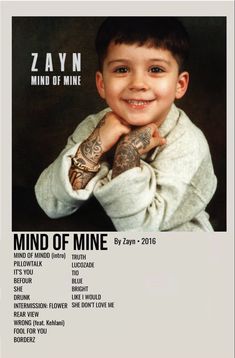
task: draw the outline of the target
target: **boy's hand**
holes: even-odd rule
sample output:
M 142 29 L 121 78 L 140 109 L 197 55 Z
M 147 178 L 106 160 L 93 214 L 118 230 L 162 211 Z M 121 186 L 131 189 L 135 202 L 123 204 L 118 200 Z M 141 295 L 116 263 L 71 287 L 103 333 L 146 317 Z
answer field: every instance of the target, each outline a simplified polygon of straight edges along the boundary
M 147 125 L 133 130 L 128 134 L 124 137 L 123 141 L 127 143 L 129 143 L 138 151 L 139 155 L 141 155 L 150 151 L 154 147 L 163 145 L 166 143 L 166 139 L 162 137 L 161 136 L 159 132 L 156 124 L 152 123 L 151 123 Z
M 88 138 L 81 144 L 72 160 L 71 166 L 69 170 L 69 177 L 71 185 L 74 190 L 78 190 L 84 188 L 91 179 L 99 169 L 99 162 L 103 154 L 108 151 L 114 146 L 121 136 L 130 133 L 130 127 L 120 118 L 112 112 L 109 112 L 100 122 Z
M 99 123 L 96 129 L 94 130 L 98 132 L 101 145 L 103 153 L 108 151 L 117 143 L 121 136 L 128 134 L 130 131 L 130 127 L 124 120 L 119 117 L 113 112 L 108 112 L 105 116 Z
M 145 126 L 135 129 L 128 134 L 120 140 L 116 149 L 114 161 L 112 175 L 112 179 L 124 172 L 132 168 L 140 166 L 140 156 L 155 147 L 166 143 L 166 140 L 160 136 L 156 124 L 152 123 Z

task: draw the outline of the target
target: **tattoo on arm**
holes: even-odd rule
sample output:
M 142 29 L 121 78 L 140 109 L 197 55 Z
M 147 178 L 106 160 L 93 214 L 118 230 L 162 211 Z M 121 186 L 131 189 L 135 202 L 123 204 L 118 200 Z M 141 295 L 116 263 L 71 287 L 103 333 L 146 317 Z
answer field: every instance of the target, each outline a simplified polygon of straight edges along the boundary
M 134 167 L 136 167 L 140 166 L 140 157 L 138 152 L 133 146 L 130 142 L 121 141 L 117 147 L 114 159 L 114 162 L 112 174 L 112 178 L 114 178 L 119 175 L 123 172 Z
M 69 176 L 70 182 L 72 186 L 73 190 L 78 190 L 84 188 L 94 175 L 96 173 L 86 172 L 85 172 L 72 165 L 69 171 Z
M 101 140 L 100 139 L 99 132 L 99 128 L 97 128 L 91 135 L 90 137 L 81 144 L 81 152 L 83 156 L 86 160 L 92 164 L 97 164 L 102 154 Z
M 100 127 L 104 124 L 106 118 L 103 118 L 98 125 L 94 131 L 81 145 L 78 149 L 76 156 L 77 160 L 79 163 L 89 167 L 94 167 L 99 161 L 103 153 L 101 143 L 99 132 Z M 92 178 L 95 174 L 94 172 L 90 172 L 84 171 L 78 168 L 72 164 L 69 171 L 69 177 L 73 190 L 78 190 L 84 188 L 86 185 Z
M 134 130 L 130 133 L 123 139 L 119 143 L 116 150 L 114 160 L 113 170 L 112 175 L 112 179 L 124 172 L 131 168 L 140 166 L 140 157 L 139 150 L 144 149 L 150 144 L 151 136 L 151 128 L 147 127 L 143 129 L 142 128 Z

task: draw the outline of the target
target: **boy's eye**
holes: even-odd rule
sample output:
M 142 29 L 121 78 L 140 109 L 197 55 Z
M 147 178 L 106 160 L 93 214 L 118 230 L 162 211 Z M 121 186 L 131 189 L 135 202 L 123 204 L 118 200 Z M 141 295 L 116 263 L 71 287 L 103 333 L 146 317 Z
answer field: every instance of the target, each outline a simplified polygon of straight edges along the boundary
M 120 74 L 127 73 L 129 71 L 128 67 L 124 66 L 121 66 L 114 69 L 115 74 L 116 73 L 122 73 Z
M 157 66 L 152 66 L 149 71 L 152 73 L 162 73 L 165 71 L 163 69 Z

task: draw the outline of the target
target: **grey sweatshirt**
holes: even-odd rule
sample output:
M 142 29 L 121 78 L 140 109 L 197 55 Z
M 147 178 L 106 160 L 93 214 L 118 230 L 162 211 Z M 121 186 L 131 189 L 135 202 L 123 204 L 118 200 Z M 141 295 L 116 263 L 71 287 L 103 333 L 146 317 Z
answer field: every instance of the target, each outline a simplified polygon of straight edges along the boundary
M 136 230 L 141 231 L 213 231 L 208 215 L 204 210 L 215 192 L 217 180 L 214 173 L 208 144 L 203 134 L 190 120 L 183 111 L 172 105 L 170 112 L 159 129 L 161 135 L 167 139 L 166 145 L 157 148 L 152 152 L 141 157 L 141 165 L 126 171 L 111 180 L 111 171 L 107 162 L 103 162 L 99 171 L 90 181 L 84 189 L 74 191 L 71 186 L 68 174 L 71 163 L 70 156 L 75 154 L 79 146 L 91 133 L 109 109 L 105 109 L 97 114 L 88 116 L 76 129 L 69 138 L 65 148 L 51 165 L 42 172 L 35 186 L 35 192 L 39 204 L 48 216 L 52 218 L 57 218 L 69 215 L 76 211 L 81 205 L 93 195 L 97 198 L 118 231 Z

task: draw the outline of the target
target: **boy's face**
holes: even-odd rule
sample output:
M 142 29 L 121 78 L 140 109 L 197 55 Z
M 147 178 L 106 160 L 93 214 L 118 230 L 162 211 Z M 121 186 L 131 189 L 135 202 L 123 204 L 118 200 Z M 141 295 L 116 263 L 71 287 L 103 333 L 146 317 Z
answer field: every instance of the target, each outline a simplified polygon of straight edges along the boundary
M 111 43 L 103 65 L 103 71 L 96 74 L 96 82 L 98 91 L 101 97 L 105 99 L 112 111 L 122 118 L 129 124 L 135 126 L 142 126 L 154 122 L 159 126 L 165 119 L 175 98 L 181 98 L 187 90 L 188 80 L 188 72 L 179 73 L 178 65 L 175 59 L 168 50 L 153 47 L 122 44 L 117 44 Z

